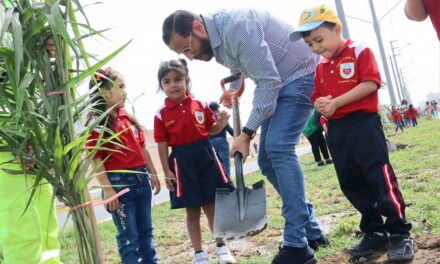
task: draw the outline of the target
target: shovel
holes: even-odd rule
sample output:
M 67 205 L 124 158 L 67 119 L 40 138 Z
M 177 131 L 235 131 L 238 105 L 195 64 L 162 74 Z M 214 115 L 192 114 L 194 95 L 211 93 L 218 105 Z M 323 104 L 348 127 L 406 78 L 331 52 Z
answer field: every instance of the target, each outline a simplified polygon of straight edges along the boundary
M 267 225 L 266 202 L 266 194 L 263 180 L 253 184 L 251 188 L 246 187 L 243 176 L 243 158 L 241 153 L 237 152 L 234 154 L 236 178 L 236 189 L 232 191 L 222 188 L 216 190 L 214 225 L 214 230 L 213 232 L 214 238 L 235 239 L 247 236 L 252 236 L 264 230 Z M 220 82 L 225 96 L 232 98 L 233 108 L 233 118 L 234 138 L 238 137 L 241 131 L 238 100 L 244 90 L 244 79 L 239 74 L 225 78 Z M 242 79 L 242 84 L 239 90 L 233 93 L 226 91 L 224 84 Z

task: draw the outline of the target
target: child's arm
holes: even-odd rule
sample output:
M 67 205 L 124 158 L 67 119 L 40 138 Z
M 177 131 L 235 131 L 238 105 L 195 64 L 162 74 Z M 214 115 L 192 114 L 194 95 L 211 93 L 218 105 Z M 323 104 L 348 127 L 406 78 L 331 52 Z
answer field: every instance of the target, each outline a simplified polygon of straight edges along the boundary
M 143 147 L 142 149 L 145 159 L 147 162 L 147 167 L 150 173 L 150 177 L 151 187 L 154 191 L 154 195 L 156 195 L 160 192 L 161 188 L 159 178 L 158 180 L 157 172 L 153 163 L 147 147 Z
M 117 194 L 113 187 L 112 188 L 111 183 L 109 180 L 101 159 L 99 158 L 95 158 L 94 161 L 94 166 L 95 164 L 97 175 L 98 173 L 97 179 L 101 186 L 104 194 L 104 199 L 106 199 Z M 110 201 L 106 206 L 109 211 L 114 211 L 120 208 L 120 204 L 118 199 L 113 199 L 115 200 Z
M 322 97 L 317 99 L 315 103 L 318 102 L 318 111 L 322 113 L 324 116 L 328 117 L 332 116 L 337 109 L 346 105 L 357 101 L 367 96 L 373 92 L 377 90 L 377 83 L 373 81 L 366 81 L 361 83 L 349 91 L 335 98 L 327 97 Z
M 166 185 L 169 190 L 173 192 L 174 190 L 174 185 L 176 181 L 176 178 L 174 174 L 171 170 L 169 166 L 168 159 L 169 155 L 168 150 L 168 146 L 167 142 L 158 142 L 158 150 L 160 159 L 164 173 Z
M 230 117 L 228 113 L 225 111 L 220 111 L 217 119 L 209 129 L 209 134 L 213 135 L 218 133 L 220 132 L 227 126 L 229 117 Z

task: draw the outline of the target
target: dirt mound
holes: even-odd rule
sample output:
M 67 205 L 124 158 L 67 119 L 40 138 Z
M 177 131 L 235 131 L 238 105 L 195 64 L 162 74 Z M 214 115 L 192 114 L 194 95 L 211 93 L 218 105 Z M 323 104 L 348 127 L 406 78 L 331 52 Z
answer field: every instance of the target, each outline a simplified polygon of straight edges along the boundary
M 426 235 L 422 237 L 416 237 L 415 241 L 417 245 L 417 251 L 414 259 L 410 262 L 405 263 L 420 264 L 440 264 L 440 238 L 432 236 Z M 386 253 L 381 254 L 373 256 L 366 260 L 360 260 L 351 258 L 349 254 L 344 250 L 344 251 L 333 254 L 320 259 L 318 263 L 323 264 L 337 264 L 348 263 L 359 264 L 357 263 L 368 264 L 372 263 L 379 264 L 392 264 L 387 259 Z M 398 263 L 404 263 L 403 261 Z

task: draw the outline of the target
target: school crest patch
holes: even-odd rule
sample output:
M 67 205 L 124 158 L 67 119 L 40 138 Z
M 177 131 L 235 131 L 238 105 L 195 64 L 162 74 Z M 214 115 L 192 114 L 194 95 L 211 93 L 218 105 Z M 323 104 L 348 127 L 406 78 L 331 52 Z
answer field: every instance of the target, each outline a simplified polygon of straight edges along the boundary
M 203 124 L 205 121 L 205 117 L 203 112 L 195 111 L 195 117 L 196 119 L 199 124 Z
M 355 70 L 354 63 L 352 62 L 348 63 L 342 63 L 340 66 L 340 76 L 345 79 L 349 79 L 350 78 L 354 76 Z

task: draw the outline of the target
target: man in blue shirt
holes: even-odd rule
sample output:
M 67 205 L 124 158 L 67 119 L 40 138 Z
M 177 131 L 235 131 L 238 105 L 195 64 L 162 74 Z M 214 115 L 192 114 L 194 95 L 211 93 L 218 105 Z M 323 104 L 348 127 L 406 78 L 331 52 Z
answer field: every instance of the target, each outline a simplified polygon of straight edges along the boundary
M 282 211 L 285 221 L 283 245 L 272 263 L 315 263 L 316 259 L 312 248 L 328 245 L 328 241 L 320 230 L 313 213 L 313 205 L 305 198 L 304 179 L 295 151 L 301 133 L 313 107 L 310 98 L 314 81 L 314 70 L 319 60 L 318 56 L 313 54 L 302 40 L 291 42 L 288 36 L 293 30 L 289 24 L 263 11 L 248 9 L 222 10 L 210 15 L 197 15 L 188 11 L 179 10 L 168 16 L 163 23 L 163 40 L 169 48 L 179 54 L 183 54 L 190 60 L 210 61 L 214 57 L 218 63 L 230 69 L 232 73 L 240 72 L 244 77 L 252 79 L 256 85 L 251 113 L 241 134 L 235 141 L 231 148 L 231 153 L 238 151 L 245 157 L 249 156 L 250 141 L 261 126 L 260 145 L 258 162 L 262 171 L 281 196 L 283 203 Z M 231 101 L 223 96 L 220 101 L 226 106 L 231 106 Z

